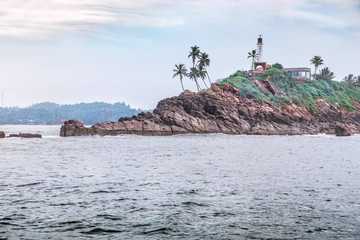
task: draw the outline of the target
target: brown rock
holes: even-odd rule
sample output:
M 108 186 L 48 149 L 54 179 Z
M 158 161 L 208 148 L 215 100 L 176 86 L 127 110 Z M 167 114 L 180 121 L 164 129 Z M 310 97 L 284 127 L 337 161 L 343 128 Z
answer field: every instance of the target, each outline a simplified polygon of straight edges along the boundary
M 98 135 L 102 136 L 109 135 L 115 136 L 114 135 L 124 134 L 126 133 L 126 129 L 124 124 L 119 122 L 103 122 L 95 124 L 91 127 L 90 132 L 91 135 Z
M 90 135 L 90 129 L 86 128 L 85 128 L 83 123 L 77 120 L 68 120 L 70 121 L 65 121 L 63 126 L 61 127 L 60 132 L 60 136 L 64 137 L 73 136 L 86 136 Z
M 351 135 L 348 129 L 343 125 L 338 124 L 337 126 L 336 124 L 335 130 L 336 136 L 349 136 Z
M 39 134 L 23 133 L 19 133 L 21 134 L 11 134 L 8 136 L 9 138 L 13 137 L 26 138 L 41 138 L 43 137 Z
M 5 133 L 2 131 L 0 131 L 0 138 L 5 138 Z

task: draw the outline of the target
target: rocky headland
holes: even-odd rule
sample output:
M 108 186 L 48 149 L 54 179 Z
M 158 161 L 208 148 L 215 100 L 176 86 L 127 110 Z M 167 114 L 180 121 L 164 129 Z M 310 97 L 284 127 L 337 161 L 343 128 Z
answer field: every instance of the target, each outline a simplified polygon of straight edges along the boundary
M 196 93 L 186 90 L 178 96 L 161 100 L 153 112 L 142 113 L 131 117 L 122 117 L 116 122 L 101 122 L 87 128 L 80 122 L 76 120 L 70 120 L 65 122 L 60 131 L 60 136 L 66 137 L 71 136 L 82 136 L 95 135 L 104 136 L 108 135 L 131 134 L 157 136 L 192 133 L 197 134 L 215 133 L 238 134 L 283 135 L 317 134 L 324 133 L 328 134 L 347 135 L 360 133 L 360 102 L 351 103 L 357 110 L 350 112 L 346 111 L 337 103 L 333 104 L 320 98 L 314 100 L 316 107 L 315 111 L 307 107 L 301 107 L 293 103 L 291 104 L 276 105 L 270 101 L 260 102 L 250 98 L 243 97 L 233 85 L 225 83 L 221 85 L 214 82 L 210 88 Z M 256 80 L 254 84 L 273 95 L 280 94 L 270 81 L 260 81 Z

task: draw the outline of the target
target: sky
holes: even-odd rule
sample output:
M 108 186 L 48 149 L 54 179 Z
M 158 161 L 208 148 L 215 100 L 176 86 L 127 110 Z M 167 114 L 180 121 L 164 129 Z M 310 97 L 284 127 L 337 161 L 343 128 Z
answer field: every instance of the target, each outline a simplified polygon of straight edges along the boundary
M 258 34 L 263 34 L 263 60 L 270 64 L 280 63 L 285 67 L 312 67 L 309 60 L 317 54 L 324 59 L 324 67 L 329 67 L 335 74 L 335 80 L 341 81 L 349 72 L 360 76 L 359 56 L 360 52 L 360 0 L 184 0 L 4 0 L 0 0 L 0 90 L 3 94 L 4 107 L 16 106 L 25 107 L 35 103 L 48 101 L 63 104 L 70 104 L 84 102 L 125 102 L 135 108 L 154 109 L 159 100 L 180 94 L 182 90 L 179 79 L 172 76 L 175 64 L 184 63 L 189 70 L 192 64 L 188 56 L 191 46 L 198 45 L 201 51 L 209 54 L 210 62 L 208 72 L 212 81 L 226 77 L 238 70 L 248 70 L 251 66 L 251 59 L 247 59 L 247 53 L 256 47 Z M 196 91 L 195 83 L 188 79 L 184 79 L 185 88 Z

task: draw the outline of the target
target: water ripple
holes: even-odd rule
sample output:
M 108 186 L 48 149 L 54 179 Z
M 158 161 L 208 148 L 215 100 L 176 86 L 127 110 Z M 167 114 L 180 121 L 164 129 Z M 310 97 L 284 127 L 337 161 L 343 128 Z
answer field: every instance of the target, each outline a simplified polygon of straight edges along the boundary
M 45 137 L 36 141 L 21 139 L 1 140 L 0 175 L 0 239 L 193 239 L 359 239 L 360 233 L 360 192 L 358 187 L 360 176 L 359 147 L 360 135 L 347 138 L 337 138 L 330 136 L 238 136 L 215 134 L 160 137 L 122 136 L 100 138 L 85 137 L 73 138 Z

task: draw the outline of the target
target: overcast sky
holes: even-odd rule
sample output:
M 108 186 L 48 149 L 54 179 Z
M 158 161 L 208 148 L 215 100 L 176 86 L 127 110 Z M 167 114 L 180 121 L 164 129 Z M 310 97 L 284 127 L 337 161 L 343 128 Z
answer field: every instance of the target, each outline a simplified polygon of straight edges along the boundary
M 164 98 L 178 95 L 182 90 L 178 78 L 172 79 L 174 64 L 183 63 L 190 67 L 191 61 L 187 56 L 191 46 L 196 45 L 209 54 L 211 62 L 208 72 L 212 80 L 226 77 L 239 69 L 248 70 L 251 65 L 251 60 L 247 58 L 247 52 L 256 49 L 257 34 L 263 34 L 264 48 L 264 60 L 271 64 L 278 62 L 285 67 L 310 67 L 310 59 L 315 55 L 320 55 L 324 60 L 324 66 L 328 66 L 336 75 L 336 80 L 340 80 L 349 73 L 360 75 L 359 57 L 360 53 L 360 0 L 170 0 L 0 0 L 0 89 L 4 94 L 4 106 L 28 106 L 34 103 L 48 101 L 64 104 L 73 103 L 101 101 L 113 103 L 125 101 L 133 107 L 147 109 L 154 109 L 158 101 Z M 186 78 L 183 85 L 190 90 L 195 90 L 195 84 Z

